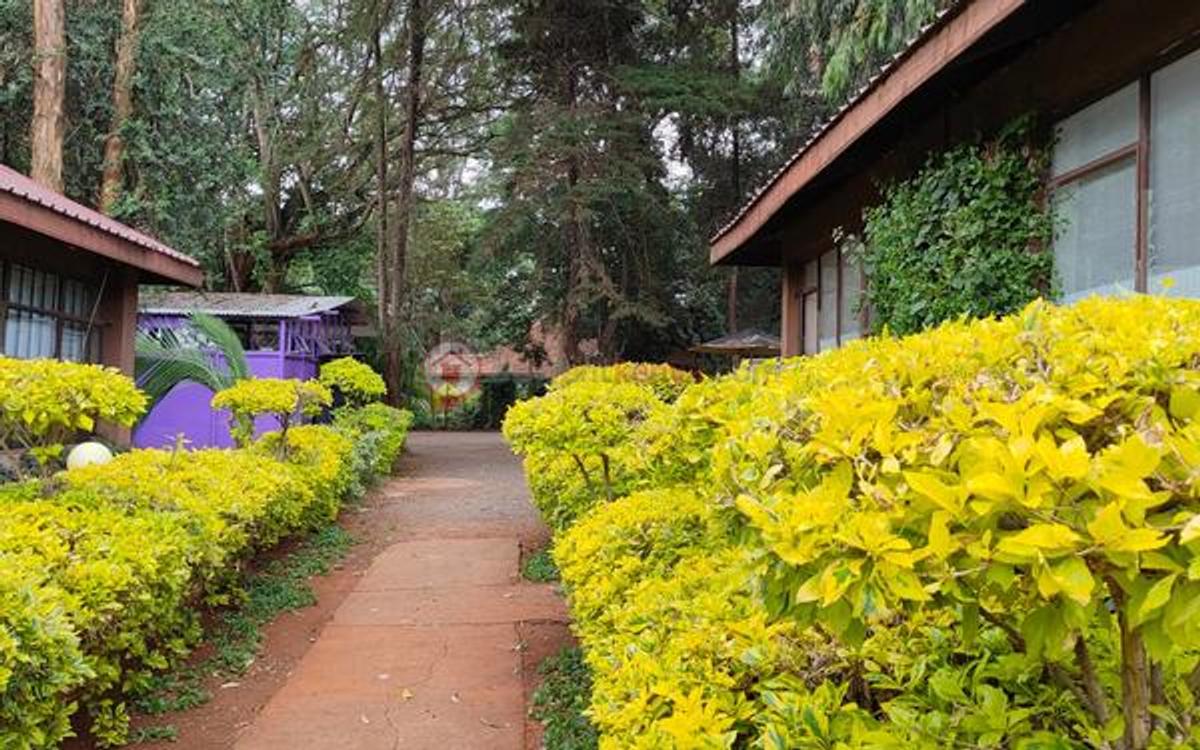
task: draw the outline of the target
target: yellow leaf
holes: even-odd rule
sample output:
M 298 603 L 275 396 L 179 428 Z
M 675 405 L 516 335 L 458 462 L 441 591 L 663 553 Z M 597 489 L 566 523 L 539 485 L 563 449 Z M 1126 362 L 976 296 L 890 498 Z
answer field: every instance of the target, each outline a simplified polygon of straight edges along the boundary
M 1000 501 L 1016 499 L 1022 492 L 1023 488 L 1015 485 L 1000 474 L 993 472 L 985 472 L 970 478 L 966 485 L 967 489 L 971 494 L 980 496 L 990 500 Z
M 1035 559 L 1040 555 L 1051 557 L 1064 555 L 1074 551 L 1080 538 L 1075 532 L 1062 524 L 1050 523 L 1043 523 L 1034 525 L 1018 533 L 1000 540 L 997 550 L 1003 554 L 1025 559 Z
M 943 511 L 939 511 L 932 514 L 928 536 L 928 549 L 932 555 L 939 559 L 945 559 L 957 549 L 958 545 L 952 538 L 948 528 L 949 514 Z
M 1185 524 L 1180 533 L 1180 543 L 1187 544 L 1200 537 L 1200 514 L 1195 515 Z
M 1087 524 L 1088 532 L 1095 541 L 1102 545 L 1106 545 L 1122 537 L 1128 530 L 1122 518 L 1119 503 L 1114 501 L 1100 509 L 1093 520 Z
M 1148 528 L 1131 529 L 1125 524 L 1119 503 L 1115 501 L 1103 507 L 1087 525 L 1088 531 L 1092 538 L 1109 552 L 1122 553 L 1142 552 L 1159 548 L 1167 544 L 1168 538 L 1160 531 Z
M 943 509 L 957 516 L 962 510 L 962 498 L 958 488 L 948 486 L 935 476 L 929 473 L 911 471 L 904 473 L 905 480 L 915 493 L 933 502 Z
M 1095 581 L 1086 563 L 1080 557 L 1070 557 L 1048 568 L 1050 573 L 1059 589 L 1070 598 L 1081 604 L 1087 604 L 1095 587 Z
M 1121 538 L 1113 543 L 1106 545 L 1106 549 L 1116 552 L 1140 552 L 1157 549 L 1166 545 L 1169 540 L 1164 534 L 1156 530 L 1147 528 L 1131 529 Z
M 1051 477 L 1057 481 L 1082 479 L 1087 473 L 1090 460 L 1086 445 L 1081 437 L 1075 436 L 1057 446 L 1052 437 L 1043 434 L 1037 444 L 1038 456 L 1045 464 Z

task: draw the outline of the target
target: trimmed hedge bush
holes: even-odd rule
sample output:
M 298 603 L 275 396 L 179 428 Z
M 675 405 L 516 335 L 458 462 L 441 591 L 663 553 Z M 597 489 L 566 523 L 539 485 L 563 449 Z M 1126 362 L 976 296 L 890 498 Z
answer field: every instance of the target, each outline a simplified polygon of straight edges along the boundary
M 77 710 L 85 711 L 101 744 L 123 744 L 128 732 L 127 699 L 147 687 L 153 674 L 184 658 L 201 635 L 197 604 L 222 604 L 237 595 L 238 572 L 254 553 L 294 534 L 325 525 L 336 516 L 341 502 L 361 489 L 365 481 L 391 467 L 402 447 L 411 417 L 406 412 L 373 410 L 371 415 L 344 414 L 342 427 L 305 426 L 267 435 L 245 449 L 186 451 L 137 450 L 117 457 L 110 463 L 60 473 L 47 480 L 0 487 L 0 748 L 52 748 L 70 734 L 70 719 Z
M 866 339 L 818 356 L 753 367 L 688 387 L 673 401 L 630 411 L 623 437 L 607 425 L 605 449 L 631 495 L 611 501 L 595 487 L 549 496 L 563 485 L 530 481 L 538 503 L 559 529 L 554 549 L 595 685 L 590 712 L 605 747 L 909 748 L 976 747 L 1048 748 L 1200 746 L 1200 485 L 1200 302 L 1135 296 L 1057 307 L 1038 301 L 1006 319 L 953 322 L 912 337 Z M 573 460 L 558 431 L 530 427 L 549 417 L 591 409 L 596 393 L 570 382 L 513 412 L 506 430 L 526 457 L 528 471 Z

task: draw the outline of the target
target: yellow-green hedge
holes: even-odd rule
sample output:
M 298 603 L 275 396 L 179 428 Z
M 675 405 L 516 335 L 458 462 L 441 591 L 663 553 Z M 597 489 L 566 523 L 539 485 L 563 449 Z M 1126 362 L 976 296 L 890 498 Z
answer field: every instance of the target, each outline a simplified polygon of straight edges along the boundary
M 557 485 L 530 482 L 552 519 L 560 501 L 580 510 L 561 530 L 554 548 L 596 683 L 591 712 L 606 747 L 913 748 L 976 747 L 1046 748 L 1199 746 L 1200 632 L 1200 302 L 1136 296 L 1058 307 L 1039 302 L 1006 319 L 951 323 L 912 337 L 864 339 L 820 356 L 755 366 L 689 387 L 671 403 L 649 408 L 604 447 L 637 494 L 611 502 L 593 487 L 585 500 L 543 494 Z M 597 395 L 569 382 L 510 416 L 529 466 L 565 464 L 563 443 L 539 440 L 529 426 L 591 405 Z M 704 505 L 715 521 L 697 525 Z
M 196 604 L 225 602 L 236 586 L 238 569 L 257 551 L 272 546 L 285 537 L 332 521 L 341 503 L 372 476 L 393 465 L 412 417 L 398 411 L 355 420 L 356 427 L 295 426 L 287 433 L 288 451 L 280 451 L 276 432 L 245 449 L 185 451 L 138 450 L 116 457 L 111 463 L 63 472 L 44 482 L 9 485 L 0 489 L 0 748 L 54 748 L 70 732 L 70 718 L 78 709 L 88 714 L 93 732 L 102 743 L 121 744 L 127 733 L 126 699 L 145 687 L 150 676 L 186 655 L 200 636 Z

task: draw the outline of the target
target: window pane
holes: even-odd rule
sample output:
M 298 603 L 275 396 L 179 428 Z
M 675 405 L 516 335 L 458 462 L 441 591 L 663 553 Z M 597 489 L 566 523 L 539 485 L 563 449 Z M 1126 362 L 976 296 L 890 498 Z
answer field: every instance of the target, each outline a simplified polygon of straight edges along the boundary
M 5 342 L 4 353 L 8 356 L 27 359 L 53 357 L 55 352 L 56 325 L 52 317 L 10 307 L 5 323 Z
M 89 318 L 91 314 L 92 300 L 90 289 L 84 284 L 73 280 L 64 280 L 63 285 L 63 312 L 69 315 L 80 318 Z
M 841 295 L 840 299 L 841 309 L 840 337 L 843 342 L 861 336 L 861 312 L 859 308 L 862 286 L 862 277 L 860 261 L 854 254 L 858 248 L 857 244 L 843 250 L 842 263 Z
M 1152 76 L 1151 91 L 1152 102 L 1150 176 L 1149 293 L 1162 293 L 1162 281 L 1169 277 L 1176 283 L 1170 293 L 1191 296 L 1200 296 L 1200 53 L 1193 53 Z
M 68 361 L 74 361 L 78 362 L 85 361 L 88 357 L 88 351 L 86 331 L 86 324 L 68 322 L 64 324 L 61 353 L 61 359 Z
M 816 292 L 810 292 L 803 295 L 803 353 L 812 354 L 817 352 L 817 342 L 818 296 Z
M 8 296 L 8 300 L 13 303 L 28 305 L 32 303 L 30 286 L 32 282 L 32 278 L 26 279 L 32 274 L 31 270 L 19 265 L 12 265 L 10 272 L 10 278 Z
M 1065 302 L 1095 293 L 1108 294 L 1134 290 L 1134 270 L 1136 222 L 1136 172 L 1134 159 L 1128 159 L 1057 190 L 1054 199 L 1062 224 L 1054 243 L 1055 263 Z
M 837 251 L 830 251 L 820 256 L 820 289 L 819 334 L 819 352 L 837 348 L 838 275 L 837 262 Z
M 1104 155 L 1136 142 L 1138 127 L 1138 84 L 1131 84 L 1118 92 L 1095 103 L 1059 123 L 1057 129 L 1052 168 L 1054 174 L 1059 175 L 1088 163 Z

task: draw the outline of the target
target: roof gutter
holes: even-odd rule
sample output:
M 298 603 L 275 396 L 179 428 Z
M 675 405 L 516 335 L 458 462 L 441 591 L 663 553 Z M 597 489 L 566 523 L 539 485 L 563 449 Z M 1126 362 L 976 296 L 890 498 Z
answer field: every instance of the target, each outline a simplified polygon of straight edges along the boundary
M 833 163 L 850 147 L 873 128 L 912 93 L 925 84 L 1024 5 L 1029 0 L 964 0 L 946 11 L 920 34 L 915 41 L 899 54 L 793 156 L 710 241 L 710 263 L 736 262 L 735 253 L 747 244 L 789 200 Z

